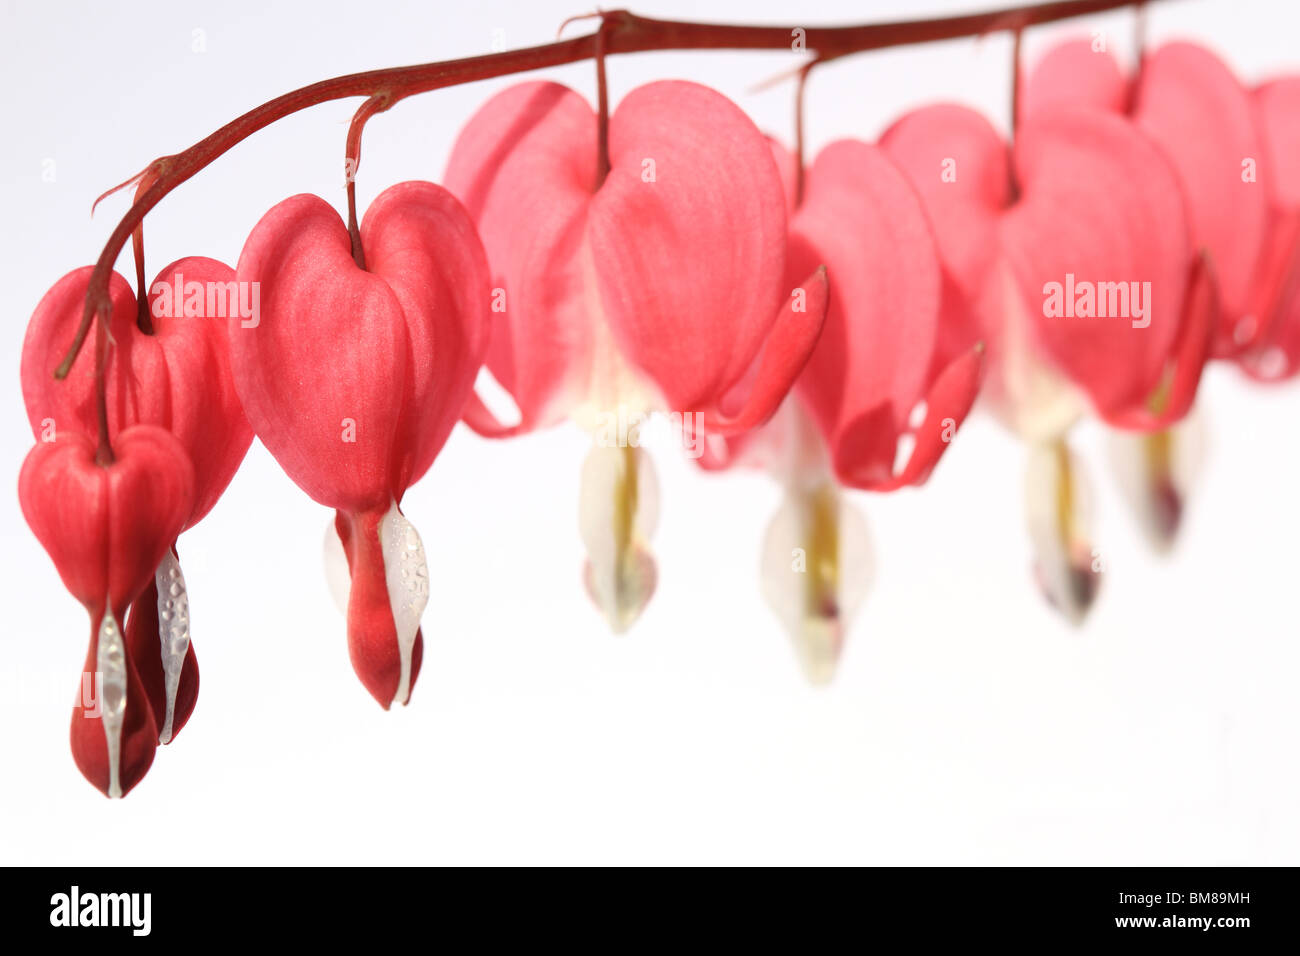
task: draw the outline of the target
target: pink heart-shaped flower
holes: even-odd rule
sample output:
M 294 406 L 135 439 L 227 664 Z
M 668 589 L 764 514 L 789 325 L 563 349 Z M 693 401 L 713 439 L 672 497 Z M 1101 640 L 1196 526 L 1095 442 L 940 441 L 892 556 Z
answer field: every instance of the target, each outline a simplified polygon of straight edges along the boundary
M 1159 148 L 1122 118 L 1096 110 L 1066 110 L 1024 121 L 1012 152 L 982 116 L 963 107 L 937 105 L 905 115 L 887 131 L 880 142 L 913 182 L 934 225 L 945 270 L 943 320 L 949 340 L 978 336 L 989 344 L 992 398 L 1014 419 L 1038 409 L 1023 407 L 1038 364 L 1050 369 L 1087 395 L 1100 416 L 1122 427 L 1154 429 L 1185 414 L 1200 379 L 1214 312 L 1205 290 L 1209 279 L 1191 250 L 1180 182 Z M 1163 387 L 1168 397 L 1159 413 L 1151 409 L 1152 394 Z M 1075 309 L 1077 288 L 1081 304 L 1093 289 L 1092 306 Z M 1011 193 L 1013 171 L 1019 192 Z
M 110 276 L 110 349 L 106 378 L 110 435 L 134 424 L 153 424 L 168 430 L 180 441 L 195 469 L 195 505 L 185 527 L 194 526 L 215 504 L 237 470 L 252 441 L 252 432 L 237 398 L 230 369 L 227 318 L 237 316 L 242 324 L 257 321 L 256 289 L 236 284 L 233 270 L 216 260 L 190 256 L 163 269 L 149 288 L 147 330 L 141 328 L 136 297 L 127 281 L 116 272 Z M 73 336 L 82 313 L 91 267 L 84 267 L 64 276 L 39 302 L 26 332 L 21 365 L 23 392 L 30 422 L 38 440 L 49 440 L 65 428 L 96 432 L 93 349 L 84 347 L 64 381 L 51 376 Z M 169 650 L 167 621 L 160 629 L 157 587 L 152 582 L 127 620 L 128 642 L 168 743 L 187 721 L 197 698 L 198 668 L 195 650 L 186 626 L 182 641 Z M 160 570 L 180 578 L 167 586 L 185 586 L 178 567 Z M 181 669 L 170 682 L 167 671 Z
M 129 603 L 146 587 L 161 559 L 189 516 L 194 494 L 193 469 L 180 443 L 167 431 L 154 426 L 134 426 L 119 433 L 113 443 L 115 462 L 105 466 L 95 463 L 96 444 L 82 432 L 64 431 L 56 441 L 38 443 L 25 460 L 19 482 L 19 498 L 27 521 L 56 566 L 67 589 L 97 618 L 108 611 L 121 620 Z
M 1247 373 L 1262 381 L 1280 381 L 1300 373 L 1300 75 L 1277 78 L 1255 89 L 1253 97 L 1266 147 L 1264 161 L 1274 173 L 1264 264 L 1256 288 L 1254 312 L 1264 325 L 1258 343 L 1240 359 Z
M 106 378 L 110 437 L 133 424 L 156 425 L 173 433 L 194 466 L 196 485 L 194 508 L 185 525 L 191 528 L 213 507 L 239 467 L 252 439 L 252 431 L 239 404 L 230 370 L 227 317 L 255 307 L 252 291 L 234 286 L 234 270 L 216 260 L 189 256 L 160 271 L 149 292 L 151 332 L 142 331 L 137 322 L 137 301 L 128 281 L 114 272 L 109 283 L 112 311 L 109 323 L 110 350 Z M 96 433 L 93 348 L 84 347 L 64 381 L 51 375 L 69 345 L 82 314 L 91 268 L 86 266 L 63 277 L 45 294 L 32 316 L 24 342 L 21 365 L 23 394 L 32 430 L 39 441 L 64 428 Z
M 486 362 L 521 410 L 519 425 L 503 427 L 473 398 L 465 419 L 475 429 L 490 435 L 516 434 L 591 409 L 598 414 L 624 403 L 702 414 L 711 431 L 741 431 L 769 418 L 803 367 L 821 329 L 825 289 L 817 274 L 801 276 L 809 301 L 792 310 L 785 268 L 785 204 L 780 177 L 763 136 L 743 112 L 720 94 L 692 82 L 664 81 L 642 86 L 625 97 L 609 120 L 610 171 L 597 182 L 597 117 L 580 95 L 555 83 L 537 82 L 510 87 L 483 106 L 461 133 L 449 161 L 446 184 L 463 199 L 484 240 L 502 301 Z M 757 366 L 748 393 L 733 390 Z
M 81 702 L 74 711 L 71 740 L 76 761 L 85 776 L 108 796 L 122 796 L 143 776 L 152 760 L 158 734 L 151 704 L 126 647 L 122 624 L 126 609 L 153 579 L 157 567 L 192 512 L 195 486 L 192 466 L 179 442 L 165 430 L 141 424 L 120 431 L 114 443 L 115 461 L 105 466 L 96 462 L 96 443 L 80 432 L 64 430 L 55 442 L 39 443 L 28 455 L 19 478 L 19 495 L 25 518 L 57 568 L 68 590 L 85 605 L 91 617 L 91 636 Z
M 398 507 L 406 488 L 427 470 L 463 410 L 486 346 L 489 285 L 486 259 L 471 221 L 453 195 L 432 183 L 408 182 L 388 188 L 369 208 L 360 227 L 366 270 L 354 264 L 347 227 L 327 202 L 310 195 L 294 196 L 271 209 L 254 228 L 239 259 L 237 277 L 260 288 L 261 322 L 254 327 L 230 326 L 235 385 L 253 429 L 292 480 L 316 501 L 338 510 L 337 528 L 350 560 L 349 646 L 353 664 L 363 683 L 383 706 L 406 701 L 420 661 L 419 611 L 428 597 L 422 546 Z
M 1021 121 L 1086 107 L 1125 116 L 1157 146 L 1174 169 L 1184 200 L 1193 248 L 1206 254 L 1216 282 L 1217 319 L 1212 352 L 1221 357 L 1235 357 L 1254 346 L 1264 330 L 1264 317 L 1258 314 L 1258 293 L 1266 263 L 1269 229 L 1269 207 L 1279 167 L 1267 153 L 1264 131 L 1249 91 L 1218 56 L 1203 46 L 1182 42 L 1169 43 L 1144 55 L 1137 75 L 1126 77 L 1110 51 L 1095 49 L 1091 40 L 1077 39 L 1052 48 L 1024 82 Z
M 823 334 L 796 388 L 826 441 L 838 479 L 850 486 L 884 491 L 925 480 L 971 408 L 979 388 L 983 349 L 976 341 L 947 354 L 941 354 L 942 273 L 932 232 L 921 201 L 903 174 L 881 148 L 857 141 L 839 141 L 824 148 L 806 174 L 804 199 L 791 218 L 789 278 L 815 262 L 826 263 L 832 277 L 830 304 Z M 896 474 L 895 461 L 900 438 L 909 433 L 917 441 L 906 463 Z M 909 424 L 913 411 L 924 399 L 927 412 L 918 428 Z

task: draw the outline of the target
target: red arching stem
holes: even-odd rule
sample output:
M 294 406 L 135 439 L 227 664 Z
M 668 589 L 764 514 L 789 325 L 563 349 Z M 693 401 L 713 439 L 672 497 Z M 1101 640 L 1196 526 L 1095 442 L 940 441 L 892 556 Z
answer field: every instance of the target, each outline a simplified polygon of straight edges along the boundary
M 694 49 L 790 49 L 794 29 L 802 29 L 808 49 L 823 61 L 855 53 L 917 43 L 980 35 L 990 32 L 1056 21 L 1130 6 L 1135 0 L 1057 0 L 1025 7 L 1014 7 L 948 18 L 838 27 L 753 26 L 666 21 L 640 17 L 622 10 L 603 13 L 599 30 L 589 35 L 518 50 L 422 65 L 376 70 L 327 79 L 283 95 L 249 111 L 182 152 L 162 158 L 151 166 L 158 178 L 131 206 L 110 236 L 92 272 L 82 320 L 67 354 L 54 373 L 60 379 L 67 375 L 97 312 L 106 321 L 111 309 L 107 286 L 116 258 L 145 215 L 172 190 L 257 131 L 293 113 L 329 101 L 357 96 L 384 97 L 388 107 L 408 96 L 469 82 L 550 67 L 593 58 L 601 35 L 605 54 Z
M 356 264 L 362 271 L 366 269 L 356 210 L 355 181 L 361 158 L 361 139 L 365 124 L 374 114 L 387 110 L 393 102 L 388 94 L 380 92 L 370 97 L 358 109 L 351 122 L 347 138 L 345 163 L 348 224 L 352 254 Z
M 143 226 L 142 222 L 134 231 L 132 235 L 132 244 L 136 275 L 137 303 L 137 326 L 141 332 L 147 335 L 153 334 L 152 321 L 150 317 L 144 253 Z
M 1021 56 L 1023 29 L 1018 27 L 1013 30 L 1013 38 L 1011 62 L 1011 91 L 1010 140 L 1013 150 L 1019 128 L 1022 91 L 1022 73 Z M 1019 183 L 1015 169 L 1014 154 L 1008 166 L 1010 202 L 1014 203 L 1018 200 L 1020 193 Z
M 1013 141 L 1019 128 L 1022 94 L 1022 43 L 1023 29 L 1014 29 L 1013 34 L 1011 73 L 1011 116 L 1010 125 Z
M 132 233 L 132 247 L 136 270 L 137 288 L 137 326 L 143 334 L 152 335 L 154 331 L 150 312 L 146 274 L 143 227 L 142 220 Z M 135 193 L 136 197 L 149 188 L 156 179 L 156 172 L 152 166 L 141 172 Z
M 793 205 L 795 209 L 802 205 L 805 189 L 805 97 L 807 81 L 813 67 L 820 61 L 815 58 L 803 66 L 797 74 L 795 96 L 795 159 L 796 167 Z
M 1147 46 L 1148 23 L 1147 19 L 1148 13 L 1145 0 L 1138 0 L 1135 5 L 1134 14 L 1134 39 L 1138 68 L 1140 73 L 1142 63 L 1145 58 Z
M 595 35 L 595 44 L 594 59 L 596 67 L 597 87 L 597 156 L 596 190 L 602 186 L 611 168 L 609 152 L 609 118 L 608 95 L 605 59 L 608 45 L 608 30 L 603 19 Z
M 98 435 L 98 442 L 95 459 L 96 464 L 106 467 L 114 463 L 115 459 L 109 436 L 106 389 L 107 329 L 105 317 L 96 323 L 95 361 L 94 373 Z

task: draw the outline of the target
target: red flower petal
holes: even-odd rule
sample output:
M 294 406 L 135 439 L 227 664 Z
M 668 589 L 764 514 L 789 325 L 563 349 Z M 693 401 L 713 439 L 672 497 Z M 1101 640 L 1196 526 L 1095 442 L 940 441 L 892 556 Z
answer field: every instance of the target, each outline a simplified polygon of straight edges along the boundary
M 1275 209 L 1267 252 L 1256 289 L 1256 313 L 1262 317 L 1263 329 L 1251 348 L 1237 358 L 1248 374 L 1263 382 L 1275 382 L 1290 378 L 1300 371 L 1300 208 L 1292 210 Z
M 592 201 L 588 235 L 605 316 L 620 350 L 656 383 L 672 409 L 687 410 L 711 406 L 743 376 L 773 330 L 777 307 L 790 291 L 783 288 L 786 226 L 783 189 L 767 140 L 736 105 L 711 89 L 685 81 L 662 81 L 637 88 L 622 101 L 610 121 L 611 172 Z
M 454 148 L 446 178 L 475 218 L 507 304 L 493 334 L 488 366 L 514 397 L 523 418 L 517 426 L 501 425 L 479 401 L 470 400 L 465 420 L 478 430 L 498 437 L 553 423 L 586 399 L 599 404 L 618 401 L 624 370 L 640 370 L 673 410 L 715 409 L 724 419 L 737 413 L 719 407 L 724 396 L 742 381 L 773 333 L 781 336 L 766 351 L 767 361 L 782 355 L 784 372 L 793 378 L 812 342 L 805 323 L 775 328 L 783 294 L 785 217 L 780 178 L 765 140 L 745 115 L 721 95 L 697 84 L 673 81 L 648 84 L 630 93 L 610 118 L 610 173 L 596 188 L 596 117 L 578 95 L 553 84 L 524 84 L 497 95 L 471 120 Z M 770 393 L 746 414 L 755 419 L 771 412 Z
M 114 442 L 115 462 L 104 467 L 95 463 L 96 443 L 82 433 L 63 431 L 56 442 L 40 443 L 27 455 L 19 478 L 19 497 L 27 522 L 53 561 L 69 591 L 98 619 L 109 609 L 120 623 L 130 602 L 144 590 L 170 544 L 180 532 L 193 506 L 194 471 L 177 439 L 155 426 L 134 426 L 119 433 Z
M 824 326 L 830 299 L 826 268 L 820 265 L 796 287 L 777 321 L 776 327 L 765 343 L 747 379 L 726 397 L 739 403 L 739 409 L 732 413 L 723 412 L 724 402 L 702 412 L 703 431 L 720 435 L 738 434 L 762 425 L 773 416 L 805 368 Z M 744 398 L 735 397 L 742 390 Z
M 1094 39 L 1079 38 L 1058 44 L 1046 53 L 1029 73 L 1022 88 L 1020 123 L 1035 116 L 1044 116 L 1066 109 L 1086 107 L 1122 114 L 1127 109 L 1130 95 L 1130 83 L 1113 55 L 1106 50 L 1094 50 Z
M 1265 161 L 1272 171 L 1270 180 L 1274 205 L 1286 209 L 1300 209 L 1300 76 L 1287 76 L 1264 84 L 1255 90 L 1253 97 L 1265 147 Z
M 1011 344 L 1002 341 L 1012 322 L 1026 325 L 1030 348 L 1087 392 L 1100 414 L 1115 421 L 1143 409 L 1163 377 L 1175 346 L 1181 341 L 1185 297 L 1193 263 L 1179 183 L 1173 168 L 1153 144 L 1119 117 L 1094 110 L 1071 110 L 1033 117 L 1020 129 L 1015 154 L 1020 199 L 1009 205 L 1004 148 L 984 119 L 960 107 L 933 107 L 905 116 L 883 137 L 882 144 L 909 175 L 927 205 L 947 271 L 943 315 L 944 337 L 968 345 L 975 333 L 986 339 L 1000 380 Z M 1152 283 L 1142 317 L 1130 302 L 1124 316 L 1106 318 L 1047 316 L 1048 283 L 1107 283 Z M 1015 281 L 1005 289 L 1000 278 L 1008 267 Z
M 353 263 L 347 229 L 333 208 L 317 197 L 303 194 L 282 202 L 263 217 L 246 242 L 237 271 L 241 281 L 260 283 L 262 321 L 254 328 L 231 327 L 231 341 L 235 384 L 253 428 L 289 476 L 318 502 L 345 511 L 386 510 L 428 466 L 459 415 L 482 356 L 488 295 L 486 262 L 463 210 L 448 192 L 428 183 L 408 183 L 390 188 L 376 200 L 361 226 L 368 272 Z
M 1032 120 L 1020 130 L 1015 151 L 1017 169 L 1022 185 L 1022 200 L 1009 211 L 1002 224 L 1002 246 L 1045 354 L 1078 385 L 1087 391 L 1099 413 L 1107 417 L 1144 404 L 1158 383 L 1180 333 L 1184 295 L 1192 262 L 1179 183 L 1157 149 L 1120 117 L 1098 112 L 1076 111 Z M 1091 282 L 1096 297 L 1094 316 L 1072 316 L 1073 302 L 1063 315 L 1045 315 L 1048 282 L 1060 285 L 1063 297 Z M 1138 316 L 1133 285 L 1145 300 L 1144 315 Z M 1100 317 L 1102 290 L 1110 317 Z
M 1219 308 L 1220 296 L 1212 263 L 1203 250 L 1194 263 L 1183 304 L 1183 313 L 1178 340 L 1165 370 L 1165 376 L 1144 406 L 1117 411 L 1109 416 L 1109 422 L 1117 427 L 1146 432 L 1164 429 L 1181 419 L 1191 410 L 1204 367 L 1210 355 L 1216 332 L 1219 327 Z
M 73 708 L 70 729 L 70 745 L 74 761 L 82 775 L 105 795 L 114 798 L 126 796 L 148 771 L 156 754 L 158 731 L 147 695 L 129 653 L 122 653 L 119 637 L 110 630 L 101 631 L 99 622 L 92 620 L 92 634 L 81 679 L 80 698 Z M 108 656 L 101 655 L 101 646 Z
M 901 172 L 880 148 L 859 142 L 843 141 L 826 146 L 807 173 L 805 200 L 791 221 L 790 275 L 801 274 L 816 263 L 825 263 L 833 278 L 825 330 L 798 384 L 799 393 L 826 437 L 836 459 L 850 453 L 859 459 L 871 449 L 886 475 L 893 469 L 893 441 L 905 427 L 909 413 L 924 393 L 938 329 L 941 281 L 934 239 L 920 201 Z M 848 453 L 838 448 L 841 427 L 881 406 L 888 409 L 881 422 L 881 441 Z
M 931 223 L 943 269 L 943 290 L 936 353 L 929 373 L 934 376 L 982 341 L 996 353 L 1001 321 L 987 321 L 970 305 L 994 270 L 998 252 L 997 228 L 1000 216 L 1011 199 L 1009 158 L 1005 143 L 982 115 L 962 106 L 938 105 L 909 112 L 894 123 L 881 137 L 880 146 L 901 169 L 921 197 Z
M 107 387 L 110 437 L 130 425 L 149 424 L 167 429 L 180 441 L 195 468 L 196 490 L 194 510 L 186 525 L 193 526 L 212 508 L 233 477 L 253 438 L 236 395 L 230 369 L 225 313 L 238 306 L 237 291 L 230 297 L 234 271 L 216 260 L 190 256 L 161 270 L 150 289 L 152 334 L 144 334 L 137 325 L 136 298 L 126 280 L 113 272 L 109 286 L 112 306 Z M 63 277 L 39 302 L 26 332 L 21 369 L 24 398 L 33 432 L 44 441 L 49 426 L 96 432 L 93 347 L 83 347 L 66 380 L 57 381 L 52 376 L 80 320 L 92 268 L 86 266 Z M 199 314 L 185 315 L 186 289 L 197 290 Z M 183 294 L 173 302 L 175 289 Z
M 925 415 L 920 425 L 908 431 L 914 440 L 913 450 L 904 466 L 897 474 L 893 473 L 892 457 L 897 447 L 897 436 L 886 445 L 878 437 L 886 433 L 882 406 L 844 425 L 832 462 L 842 484 L 882 492 L 924 483 L 964 422 L 978 395 L 982 379 L 985 350 L 982 344 L 969 349 L 941 371 L 925 398 Z M 876 456 L 854 454 L 860 443 L 862 447 L 882 449 Z
M 429 322 L 408 321 L 411 367 L 407 371 L 408 391 L 402 433 L 398 437 L 397 485 L 405 489 L 427 472 L 458 419 L 483 359 L 489 338 L 488 314 L 489 274 L 485 254 L 472 222 L 452 193 L 429 182 L 404 182 L 385 190 L 368 207 L 360 227 L 368 271 L 387 278 L 406 316 L 428 316 Z
M 493 287 L 504 291 L 504 311 L 494 312 L 486 363 L 495 377 L 512 395 L 523 416 L 519 431 L 552 424 L 566 416 L 567 404 L 586 388 L 592 350 L 591 291 L 579 250 L 584 240 L 588 204 L 595 188 L 596 129 L 593 112 L 581 96 L 558 83 L 532 82 L 511 87 L 491 98 L 466 125 L 453 148 L 445 176 L 446 186 L 462 200 L 490 254 Z M 479 403 L 471 401 L 466 420 L 473 428 L 493 433 L 504 430 Z
M 1278 381 L 1300 372 L 1300 77 L 1290 76 L 1267 83 L 1255 91 L 1254 100 L 1267 148 L 1264 161 L 1275 173 L 1271 181 L 1273 192 L 1266 252 L 1255 289 L 1253 313 L 1260 317 L 1262 325 L 1258 345 L 1240 359 L 1247 373 L 1263 381 Z
M 114 446 L 116 461 L 104 467 L 95 463 L 96 443 L 78 432 L 65 430 L 56 442 L 38 444 L 26 458 L 19 480 L 19 497 L 29 525 L 52 558 L 66 586 L 91 613 L 91 637 L 79 705 L 74 709 L 70 737 L 74 758 L 83 775 L 109 797 L 123 796 L 143 777 L 152 762 L 158 731 L 148 696 L 128 652 L 122 626 L 125 609 L 146 588 L 169 545 L 192 512 L 195 482 L 192 468 L 178 440 L 155 426 L 133 426 L 118 433 Z
M 1222 318 L 1215 354 L 1234 354 L 1258 332 L 1259 318 L 1250 315 L 1253 285 L 1264 253 L 1269 195 L 1274 173 L 1261 159 L 1266 150 L 1249 94 L 1224 63 L 1206 48 L 1187 43 L 1171 43 L 1146 56 L 1138 82 L 1134 120 L 1164 151 L 1177 170 L 1186 195 L 1194 244 L 1210 251 L 1222 298 Z M 1257 181 L 1243 181 L 1243 163 L 1254 160 Z
M 335 528 L 342 541 L 351 577 L 347 610 L 349 655 L 355 671 L 368 691 L 386 710 L 394 703 L 407 703 L 421 666 L 423 645 L 422 635 L 417 629 L 408 662 L 409 670 L 405 688 L 401 688 L 403 673 L 403 656 L 399 645 L 380 532 L 384 516 L 383 512 L 369 512 L 353 516 L 338 511 L 335 520 Z
M 983 348 L 970 346 L 951 364 L 937 362 L 942 291 L 945 287 L 930 225 L 917 194 L 881 147 L 844 140 L 825 148 L 807 174 L 805 200 L 791 219 L 789 277 L 822 260 L 844 283 L 833 283 L 824 331 L 797 385 L 798 398 L 812 415 L 787 415 L 765 427 L 721 441 L 711 435 L 701 466 L 712 471 L 748 462 L 780 471 L 819 456 L 802 430 L 813 426 L 822 436 L 810 440 L 819 448 L 825 440 L 838 479 L 849 486 L 884 491 L 924 481 L 971 407 L 980 386 Z M 928 415 L 912 436 L 919 441 L 901 473 L 893 473 L 900 439 L 907 433 L 910 414 L 922 399 L 928 400 Z M 777 166 L 789 155 L 773 143 Z
M 997 257 L 996 229 L 1000 214 L 1010 202 L 1010 173 L 1007 146 L 983 115 L 961 106 L 937 105 L 910 112 L 895 122 L 881 137 L 880 146 L 904 173 L 919 195 L 931 220 L 940 258 L 962 292 L 969 295 L 979 290 Z
M 351 511 L 386 507 L 396 492 L 392 467 L 406 395 L 409 337 L 403 310 L 386 278 L 358 269 L 352 259 L 347 229 L 335 210 L 317 196 L 299 195 L 278 204 L 259 221 L 244 246 L 237 269 L 240 281 L 260 282 L 262 316 L 257 327 L 231 330 L 232 362 L 237 390 L 254 431 L 291 479 L 319 503 Z
M 384 708 L 407 699 L 420 662 L 419 616 L 429 595 L 422 545 L 396 506 L 409 484 L 428 467 L 464 408 L 486 344 L 488 275 L 485 257 L 466 212 L 450 193 L 430 183 L 404 183 L 386 190 L 373 204 L 360 228 L 368 272 L 355 266 L 346 228 L 335 211 L 316 196 L 296 196 L 274 207 L 253 230 L 237 269 L 242 280 L 261 283 L 262 321 L 256 328 L 231 329 L 235 382 L 257 434 L 293 480 L 317 501 L 337 509 L 336 527 L 350 560 L 351 580 L 348 610 L 350 652 L 359 677 Z

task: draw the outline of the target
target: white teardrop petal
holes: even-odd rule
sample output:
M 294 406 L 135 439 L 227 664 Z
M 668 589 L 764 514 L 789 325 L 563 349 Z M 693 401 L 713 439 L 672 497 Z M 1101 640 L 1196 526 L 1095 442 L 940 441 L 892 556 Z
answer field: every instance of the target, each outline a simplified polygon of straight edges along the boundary
M 412 654 L 422 614 L 428 602 L 430 593 L 428 565 L 421 539 L 415 528 L 400 512 L 394 501 L 380 523 L 379 532 L 389 598 L 396 630 L 401 662 L 401 676 L 393 703 L 406 703 L 410 695 Z
M 110 778 L 108 792 L 109 798 L 120 798 L 122 794 L 120 779 L 121 738 L 127 701 L 127 679 L 125 645 L 122 630 L 109 608 L 102 619 L 98 633 L 96 664 L 100 677 L 101 718 L 106 740 Z
M 1145 537 L 1156 551 L 1167 551 L 1173 544 L 1180 526 L 1187 498 L 1199 472 L 1202 459 L 1205 427 L 1203 417 L 1196 411 L 1170 429 L 1152 434 L 1140 434 L 1112 431 L 1109 444 L 1112 466 L 1123 496 L 1135 514 Z
M 589 595 L 616 633 L 623 633 L 635 622 L 653 594 L 658 574 L 646 543 L 657 522 L 658 486 L 651 459 L 640 447 L 596 444 L 587 456 L 582 467 L 579 504 L 579 531 L 588 553 L 583 579 Z
M 165 719 L 159 735 L 159 743 L 168 744 L 172 737 L 176 698 L 183 665 L 190 645 L 190 624 L 186 583 L 177 558 L 169 548 L 155 574 L 161 658 L 163 668 L 166 703 Z
M 1062 439 L 1030 444 L 1026 484 L 1027 523 L 1035 555 L 1035 569 L 1039 584 L 1048 600 L 1073 623 L 1080 623 L 1093 602 L 1100 584 L 1102 565 L 1092 546 L 1090 530 L 1091 492 L 1086 476 Z
M 867 525 L 862 513 L 846 501 L 833 481 L 813 487 L 789 486 L 785 499 L 769 525 L 764 539 L 760 579 L 763 596 L 786 630 L 809 682 L 827 684 L 834 676 L 848 627 L 868 592 L 875 568 Z

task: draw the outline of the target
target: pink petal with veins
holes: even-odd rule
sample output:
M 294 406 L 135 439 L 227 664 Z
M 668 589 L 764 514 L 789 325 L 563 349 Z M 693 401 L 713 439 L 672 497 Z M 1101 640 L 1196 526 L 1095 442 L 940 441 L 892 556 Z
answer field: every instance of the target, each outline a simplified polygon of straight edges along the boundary
M 603 408 L 635 392 L 676 411 L 702 411 L 715 428 L 736 430 L 770 415 L 803 366 L 820 330 L 817 312 L 791 315 L 784 263 L 785 207 L 781 179 L 766 140 L 742 111 L 720 94 L 693 83 L 666 80 L 639 88 L 627 96 L 609 119 L 610 170 L 602 185 L 595 184 L 596 117 L 578 95 L 552 83 L 523 84 L 497 95 L 470 121 L 452 153 L 447 179 L 476 220 L 508 306 L 496 321 L 488 364 L 521 409 L 519 425 L 503 425 L 476 399 L 467 406 L 466 421 L 487 435 L 509 435 L 554 422 L 585 402 Z M 762 392 L 748 394 L 749 378 L 761 367 Z

